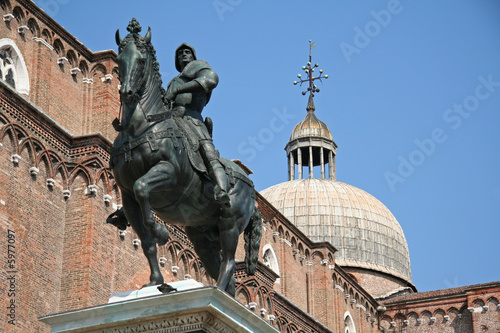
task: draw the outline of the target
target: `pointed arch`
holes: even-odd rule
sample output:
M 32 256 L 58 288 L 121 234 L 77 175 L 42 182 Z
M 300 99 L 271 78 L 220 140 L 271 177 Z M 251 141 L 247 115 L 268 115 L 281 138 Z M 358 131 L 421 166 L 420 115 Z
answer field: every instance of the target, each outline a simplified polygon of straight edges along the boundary
M 23 56 L 20 50 L 14 41 L 9 38 L 2 38 L 0 41 L 0 54 L 2 58 L 0 62 L 0 68 L 3 72 L 1 79 L 6 80 L 8 73 L 12 73 L 13 88 L 17 90 L 19 93 L 28 95 L 30 90 L 30 85 L 27 67 Z
M 266 244 L 263 248 L 263 263 L 277 274 L 280 276 L 280 270 L 277 256 L 271 244 Z
M 12 8 L 9 0 L 0 0 L 0 8 L 1 8 L 3 12 L 10 12 L 11 8 Z
M 80 69 L 83 76 L 83 77 L 87 77 L 89 74 L 89 67 L 86 61 L 85 60 L 81 60 L 78 67 Z
M 52 37 L 48 29 L 43 29 L 42 32 L 41 37 L 42 35 L 42 37 L 48 44 L 52 44 Z
M 28 20 L 28 27 L 30 31 L 34 37 L 40 37 L 40 28 L 38 22 L 33 18 L 32 18 Z
M 57 39 L 54 40 L 53 46 L 54 50 L 59 57 L 61 57 L 65 56 L 65 51 L 64 46 L 61 40 L 57 38 Z
M 19 25 L 23 25 L 25 21 L 25 15 L 23 11 L 20 6 L 16 6 L 13 11 L 13 14 L 18 24 Z
M 81 176 L 84 180 L 87 185 L 87 186 L 93 184 L 94 184 L 92 175 L 89 172 L 86 168 L 80 165 L 79 165 L 73 169 L 70 174 L 68 182 L 70 188 L 72 186 L 76 177 Z

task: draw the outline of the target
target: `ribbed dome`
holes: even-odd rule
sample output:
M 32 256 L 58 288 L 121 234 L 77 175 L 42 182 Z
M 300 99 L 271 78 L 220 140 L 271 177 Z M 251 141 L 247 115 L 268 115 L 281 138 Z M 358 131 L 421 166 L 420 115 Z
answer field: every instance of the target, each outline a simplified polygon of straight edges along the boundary
M 333 141 L 332 135 L 329 129 L 326 124 L 319 120 L 312 111 L 309 111 L 306 116 L 301 122 L 297 124 L 292 132 L 290 138 L 290 142 L 301 138 L 320 137 Z
M 335 255 L 337 264 L 341 266 L 365 268 L 389 274 L 411 283 L 411 271 L 408 247 L 402 228 L 391 212 L 377 199 L 365 191 L 344 183 L 326 179 L 302 179 L 288 181 L 271 187 L 260 192 L 265 198 L 313 241 L 328 241 L 339 250 Z

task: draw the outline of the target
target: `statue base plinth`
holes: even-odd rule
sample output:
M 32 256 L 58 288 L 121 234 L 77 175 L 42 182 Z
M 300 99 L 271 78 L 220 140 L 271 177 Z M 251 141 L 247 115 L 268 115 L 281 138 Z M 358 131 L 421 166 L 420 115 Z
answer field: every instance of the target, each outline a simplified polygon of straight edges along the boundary
M 240 332 L 279 332 L 267 322 L 224 292 L 215 287 L 205 287 L 169 293 L 119 301 L 93 307 L 44 316 L 40 318 L 41 321 L 51 326 L 51 332 L 69 332 L 73 333 L 82 332 L 90 333 L 133 332 L 149 333 L 158 332 L 186 332 L 195 333 L 208 332 L 212 333 L 221 332 L 227 333 Z

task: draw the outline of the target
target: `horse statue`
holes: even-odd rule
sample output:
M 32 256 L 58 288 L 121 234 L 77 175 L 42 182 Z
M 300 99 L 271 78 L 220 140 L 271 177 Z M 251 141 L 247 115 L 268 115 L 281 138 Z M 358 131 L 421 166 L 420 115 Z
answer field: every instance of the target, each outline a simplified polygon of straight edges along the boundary
M 129 224 L 140 238 L 142 248 L 150 267 L 150 281 L 142 287 L 164 284 L 164 280 L 159 267 L 157 257 L 157 245 L 167 244 L 169 237 L 168 229 L 162 223 L 157 223 L 154 214 L 162 220 L 175 225 L 183 226 L 186 233 L 209 276 L 216 281 L 216 286 L 235 297 L 235 280 L 233 276 L 236 267 L 235 256 L 239 235 L 244 231 L 246 272 L 252 276 L 256 269 L 262 229 L 261 217 L 255 202 L 255 190 L 251 181 L 243 170 L 235 163 L 221 157 L 220 161 L 224 168 L 231 185 L 229 192 L 230 206 L 223 205 L 214 199 L 214 182 L 204 174 L 196 170 L 190 161 L 189 154 L 196 154 L 192 141 L 178 123 L 184 119 L 174 117 L 164 102 L 162 83 L 154 48 L 151 42 L 151 28 L 144 36 L 139 33 L 141 28 L 129 29 L 129 34 L 122 39 L 117 29 L 116 39 L 119 49 L 117 60 L 121 85 L 119 92 L 121 103 L 120 115 L 113 124 L 118 133 L 113 145 L 110 164 L 117 184 L 121 190 L 123 208 L 108 217 L 108 221 L 123 230 Z

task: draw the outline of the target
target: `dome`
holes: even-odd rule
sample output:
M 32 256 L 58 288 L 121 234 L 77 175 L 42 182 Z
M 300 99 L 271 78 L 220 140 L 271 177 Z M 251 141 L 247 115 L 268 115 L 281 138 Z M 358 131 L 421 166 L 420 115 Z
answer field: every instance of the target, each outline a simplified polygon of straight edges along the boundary
M 272 186 L 260 192 L 267 200 L 313 241 L 328 241 L 338 249 L 334 256 L 338 266 L 368 269 L 392 275 L 405 281 L 411 283 L 411 271 L 408 247 L 402 228 L 388 208 L 373 196 L 366 192 L 351 185 L 328 179 L 296 179 Z
M 324 138 L 328 140 L 333 141 L 332 135 L 329 129 L 326 124 L 319 120 L 312 111 L 309 111 L 304 119 L 299 123 L 295 127 L 292 132 L 290 137 L 290 141 L 292 141 L 303 138 L 317 137 Z

